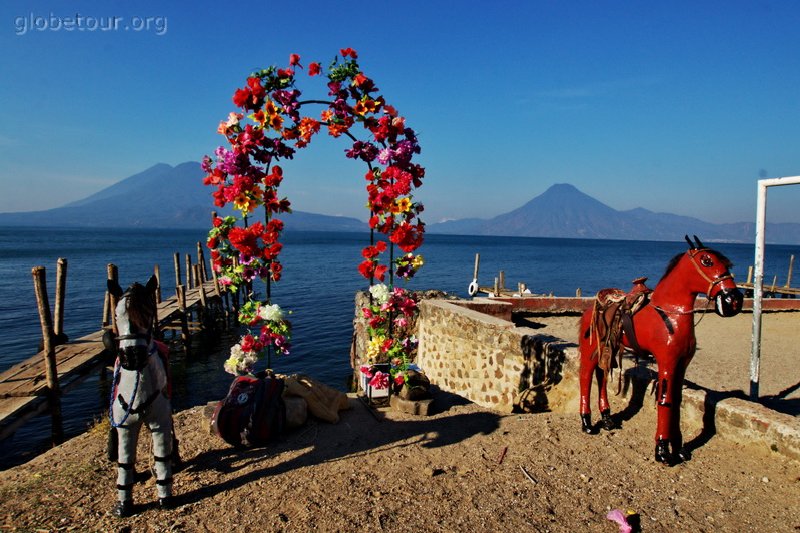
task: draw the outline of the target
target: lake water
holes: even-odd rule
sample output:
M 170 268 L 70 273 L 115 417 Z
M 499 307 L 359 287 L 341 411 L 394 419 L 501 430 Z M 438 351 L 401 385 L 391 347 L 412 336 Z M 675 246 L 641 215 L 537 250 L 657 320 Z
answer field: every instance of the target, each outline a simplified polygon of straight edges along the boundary
M 122 287 L 136 281 L 145 281 L 159 263 L 164 296 L 174 294 L 173 253 L 189 254 L 196 256 L 196 242 L 205 242 L 204 230 L 135 230 L 32 228 L 0 228 L 0 371 L 34 355 L 41 335 L 31 275 L 32 266 L 43 265 L 47 270 L 51 307 L 54 303 L 56 261 L 61 256 L 68 260 L 65 331 L 73 339 L 100 330 L 107 263 L 117 264 Z M 481 253 L 479 284 L 489 287 L 500 270 L 505 271 L 506 286 L 514 287 L 524 281 L 533 292 L 573 297 L 578 287 L 587 296 L 606 286 L 627 288 L 634 277 L 647 276 L 654 287 L 670 258 L 687 247 L 685 241 L 666 242 L 428 235 L 421 251 L 427 263 L 407 287 L 413 289 L 439 289 L 464 297 L 473 275 L 475 253 Z M 292 355 L 272 360 L 277 372 L 303 372 L 343 391 L 350 372 L 349 359 L 355 293 L 368 287 L 356 270 L 362 247 L 368 243 L 368 234 L 321 232 L 287 232 L 284 236 L 283 279 L 272 287 L 273 301 L 292 312 L 293 348 Z M 173 359 L 174 407 L 179 410 L 223 397 L 232 378 L 221 369 L 224 356 L 214 345 L 200 346 L 187 359 L 179 355 Z M 62 397 L 66 435 L 76 436 L 106 411 L 108 383 L 98 376 L 91 376 L 79 387 Z M 50 429 L 48 415 L 25 424 L 13 437 L 0 442 L 0 469 L 16 464 L 47 445 Z M 777 275 L 779 285 L 786 282 L 789 256 L 800 252 L 800 246 L 768 245 L 766 250 L 765 283 Z M 754 256 L 753 244 L 712 244 L 734 262 L 733 274 L 743 281 Z

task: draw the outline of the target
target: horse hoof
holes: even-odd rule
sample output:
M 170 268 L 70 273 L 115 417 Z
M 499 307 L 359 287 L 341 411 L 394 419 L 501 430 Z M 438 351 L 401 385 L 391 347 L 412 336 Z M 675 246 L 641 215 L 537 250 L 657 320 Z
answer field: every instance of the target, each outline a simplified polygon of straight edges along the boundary
M 114 508 L 114 515 L 120 518 L 123 518 L 131 516 L 134 514 L 133 509 L 133 500 L 125 500 L 123 501 L 118 501 Z
M 611 431 L 618 428 L 610 415 L 610 411 L 605 411 L 600 414 L 602 415 L 601 422 L 601 427 L 607 431 Z
M 675 459 L 679 462 L 685 462 L 691 460 L 691 453 L 686 447 L 681 447 L 675 455 Z
M 582 414 L 581 419 L 582 431 L 587 434 L 595 434 L 595 430 L 591 422 L 591 414 Z
M 655 459 L 656 461 L 669 466 L 673 466 L 673 459 L 669 451 L 669 445 L 667 441 L 663 441 L 659 440 L 661 441 L 657 441 L 655 449 Z

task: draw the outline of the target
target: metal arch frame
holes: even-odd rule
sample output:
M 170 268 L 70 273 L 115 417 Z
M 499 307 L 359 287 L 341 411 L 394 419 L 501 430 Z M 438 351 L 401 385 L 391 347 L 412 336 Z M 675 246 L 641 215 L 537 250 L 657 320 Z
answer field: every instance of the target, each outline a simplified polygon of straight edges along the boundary
M 757 400 L 759 395 L 759 385 L 761 338 L 763 285 L 763 269 L 765 242 L 767 187 L 800 184 L 800 176 L 787 177 L 758 180 L 757 201 L 754 271 L 753 318 L 752 335 L 752 343 L 750 367 L 750 396 L 751 400 Z

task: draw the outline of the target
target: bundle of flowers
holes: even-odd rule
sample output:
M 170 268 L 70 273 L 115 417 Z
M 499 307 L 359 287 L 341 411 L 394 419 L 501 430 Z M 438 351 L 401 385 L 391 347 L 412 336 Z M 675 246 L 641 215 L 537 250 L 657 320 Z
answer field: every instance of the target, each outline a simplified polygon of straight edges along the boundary
M 285 319 L 283 310 L 277 304 L 269 304 L 254 300 L 250 300 L 241 307 L 238 320 L 247 327 L 247 333 L 241 337 L 240 342 L 232 347 L 230 357 L 224 362 L 224 370 L 235 375 L 252 373 L 255 365 L 262 357 L 266 349 L 271 346 L 280 354 L 289 355 L 291 347 L 291 324 Z
M 390 288 L 383 284 L 377 284 L 370 287 L 371 303 L 368 307 L 362 308 L 362 313 L 367 321 L 367 328 L 370 339 L 367 347 L 366 362 L 359 370 L 370 379 L 369 384 L 377 389 L 388 387 L 390 378 L 395 387 L 400 387 L 406 382 L 406 374 L 417 347 L 416 336 L 408 334 L 418 311 L 418 301 L 416 295 L 400 287 Z M 389 372 L 386 376 L 374 366 L 383 363 L 389 363 Z
M 284 159 L 292 159 L 298 149 L 305 148 L 320 131 L 325 130 L 333 137 L 348 137 L 352 143 L 345 151 L 346 157 L 365 162 L 368 168 L 366 175 L 370 228 L 386 237 L 364 248 L 358 270 L 366 279 L 383 281 L 389 269 L 404 279 L 412 277 L 424 261 L 413 252 L 422 244 L 425 225 L 419 218 L 424 206 L 414 200 L 412 191 L 421 185 L 426 170 L 411 160 L 421 151 L 416 133 L 378 91 L 377 85 L 360 69 L 357 51 L 345 47 L 333 60 L 325 73 L 319 62 L 308 63 L 307 74 L 312 77 L 327 75 L 327 98 L 302 100 L 295 73 L 304 69 L 299 54 L 290 54 L 288 67 L 280 68 L 274 66 L 252 73 L 231 98 L 238 109 L 221 121 L 217 130 L 228 143 L 216 149 L 213 156 L 203 157 L 204 184 L 215 188 L 212 194 L 216 207 L 232 206 L 237 215 L 215 218 L 207 240 L 214 272 L 223 288 L 234 291 L 260 277 L 267 285 L 267 301 L 271 299 L 270 282 L 280 281 L 282 267 L 279 258 L 282 248 L 280 239 L 284 224 L 277 216 L 291 211 L 290 202 L 278 194 L 284 171 L 277 163 Z M 243 350 L 244 336 L 236 354 L 237 366 L 226 364 L 226 368 L 252 367 L 246 363 L 258 350 Z M 391 264 L 381 263 L 380 256 L 396 244 L 405 254 Z M 318 114 L 305 113 L 310 104 L 321 104 L 325 108 Z M 355 132 L 358 123 L 368 137 L 359 141 Z M 266 345 L 282 348 L 270 337 Z M 258 210 L 263 211 L 263 220 L 250 221 L 259 218 Z

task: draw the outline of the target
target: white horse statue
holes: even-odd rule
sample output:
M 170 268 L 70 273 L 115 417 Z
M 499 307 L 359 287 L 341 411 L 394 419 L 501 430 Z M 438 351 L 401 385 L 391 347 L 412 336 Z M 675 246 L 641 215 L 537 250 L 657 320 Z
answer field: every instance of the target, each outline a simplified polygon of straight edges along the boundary
M 152 435 L 158 503 L 161 508 L 169 508 L 172 504 L 172 473 L 173 439 L 172 411 L 168 388 L 168 369 L 165 361 L 159 353 L 153 334 L 156 311 L 155 293 L 157 281 L 154 275 L 145 286 L 135 282 L 124 293 L 116 281 L 108 280 L 108 292 L 119 299 L 115 311 L 119 345 L 115 364 L 109 413 L 112 430 L 116 429 L 118 443 L 117 466 L 118 471 L 117 482 L 118 500 L 113 512 L 121 518 L 134 514 L 133 491 L 138 436 L 143 423 L 147 426 Z

